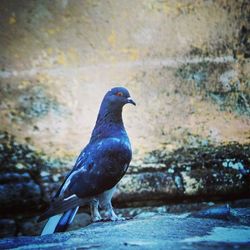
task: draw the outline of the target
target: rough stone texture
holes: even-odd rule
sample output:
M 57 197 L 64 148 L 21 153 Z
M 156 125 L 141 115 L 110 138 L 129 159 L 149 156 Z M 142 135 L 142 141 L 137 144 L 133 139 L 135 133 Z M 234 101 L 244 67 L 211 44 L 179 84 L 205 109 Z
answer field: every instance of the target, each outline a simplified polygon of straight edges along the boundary
M 56 1 L 52 3 L 48 1 L 7 1 L 1 1 L 2 14 L 0 74 L 1 80 L 1 129 L 17 136 L 19 141 L 28 141 L 50 155 L 64 157 L 68 155 L 74 157 L 88 140 L 102 96 L 112 86 L 119 84 L 127 86 L 138 104 L 137 108 L 127 107 L 124 116 L 126 125 L 139 159 L 147 152 L 165 147 L 170 150 L 178 148 L 183 145 L 194 145 L 207 140 L 215 144 L 236 141 L 243 143 L 249 142 L 249 62 L 248 58 L 249 42 L 249 6 L 246 1 L 159 1 L 155 0 L 137 1 Z
M 172 1 L 145 0 L 69 1 L 65 0 L 47 1 L 1 0 L 0 59 L 0 197 L 1 220 L 6 221 L 7 234 L 30 234 L 34 217 L 44 208 L 72 165 L 76 156 L 87 142 L 96 118 L 101 99 L 106 90 L 116 85 L 126 85 L 137 103 L 136 108 L 125 107 L 124 120 L 133 145 L 134 156 L 128 175 L 122 180 L 114 200 L 116 206 L 122 207 L 139 206 L 186 200 L 214 200 L 244 197 L 249 197 L 250 121 L 250 39 L 250 6 L 247 0 L 189 1 L 184 0 Z
M 193 198 L 203 200 L 210 199 L 230 199 L 234 197 L 247 196 L 250 191 L 250 177 L 249 147 L 235 144 L 214 148 L 208 145 L 195 149 L 188 149 L 182 148 L 171 154 L 165 151 L 154 151 L 145 156 L 144 160 L 131 165 L 126 176 L 121 180 L 114 198 L 115 205 L 120 206 L 147 205 Z M 0 163 L 2 166 L 0 173 L 0 195 L 1 193 L 0 210 L 3 215 L 37 214 L 37 208 L 41 209 L 45 208 L 45 204 L 56 191 L 62 183 L 64 176 L 70 168 L 70 166 L 61 168 L 65 162 L 50 158 L 43 154 L 36 152 L 35 148 L 31 148 L 16 142 L 14 138 L 5 133 L 0 135 L 1 150 Z
M 0 233 L 0 237 L 5 237 L 10 236 L 8 237 L 15 235 L 17 230 L 16 225 L 16 224 L 15 220 L 11 219 L 0 219 L 0 225 L 1 229 Z
M 0 240 L 0 248 L 5 249 L 54 249 L 94 249 L 98 248 L 109 249 L 185 249 L 208 249 L 212 248 L 221 249 L 248 249 L 250 245 L 249 236 L 250 238 L 250 227 L 239 220 L 221 220 L 207 217 L 205 218 L 199 218 L 183 214 L 179 215 L 163 214 L 150 214 L 146 213 L 131 220 L 122 222 L 96 223 L 82 229 L 64 233 L 60 233 L 46 236 L 10 238 Z M 245 215 L 249 215 L 249 208 L 243 209 L 234 209 L 234 216 L 236 219 Z
M 18 206 L 25 206 L 31 208 L 34 202 L 37 206 L 37 203 L 41 201 L 40 200 L 41 195 L 40 191 L 40 187 L 33 181 L 27 173 L 23 174 L 9 173 L 1 175 L 1 183 L 3 183 L 0 187 L 1 205 L 3 204 L 7 206 L 7 207 Z M 0 208 L 3 209 L 3 206 Z
M 250 192 L 249 181 L 250 174 L 249 161 L 249 146 L 244 146 L 237 144 L 232 144 L 214 148 L 210 146 L 202 146 L 198 149 L 193 148 L 189 149 L 181 148 L 170 154 L 163 151 L 154 151 L 145 157 L 144 162 L 129 168 L 129 174 L 123 178 L 118 187 L 118 191 L 116 199 L 120 202 L 139 202 L 147 202 L 147 200 L 162 200 L 168 201 L 182 199 L 192 199 L 193 196 L 196 199 L 220 199 L 224 197 L 228 199 L 242 195 L 248 196 Z

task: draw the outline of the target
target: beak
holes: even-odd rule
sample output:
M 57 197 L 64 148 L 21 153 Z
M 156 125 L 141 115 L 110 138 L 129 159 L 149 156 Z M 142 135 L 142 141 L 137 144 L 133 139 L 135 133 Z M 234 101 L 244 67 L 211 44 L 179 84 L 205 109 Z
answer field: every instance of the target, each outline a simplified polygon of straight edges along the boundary
M 136 106 L 136 103 L 131 99 L 133 98 L 129 97 L 127 99 L 127 103 L 128 103 L 132 104 Z

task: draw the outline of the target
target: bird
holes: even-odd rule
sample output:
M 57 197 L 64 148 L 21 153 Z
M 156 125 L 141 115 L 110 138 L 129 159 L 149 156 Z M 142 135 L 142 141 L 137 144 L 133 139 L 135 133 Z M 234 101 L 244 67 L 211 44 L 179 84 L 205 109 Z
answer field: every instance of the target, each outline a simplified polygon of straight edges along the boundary
M 66 231 L 68 227 L 72 222 L 80 206 L 88 204 L 90 208 L 92 222 L 97 222 L 103 220 L 99 212 L 99 207 L 105 211 L 106 220 L 116 221 L 120 219 L 115 213 L 112 206 L 111 200 L 117 185 L 128 169 L 132 156 L 131 144 L 127 133 L 125 129 L 122 117 L 122 112 L 124 105 L 129 104 L 136 105 L 130 95 L 128 90 L 124 87 L 114 87 L 106 93 L 101 103 L 97 119 L 88 144 L 83 149 L 79 155 L 72 169 L 67 175 L 64 181 L 51 201 L 49 208 L 39 217 L 38 222 L 48 219 L 42 231 L 41 235 L 51 234 Z

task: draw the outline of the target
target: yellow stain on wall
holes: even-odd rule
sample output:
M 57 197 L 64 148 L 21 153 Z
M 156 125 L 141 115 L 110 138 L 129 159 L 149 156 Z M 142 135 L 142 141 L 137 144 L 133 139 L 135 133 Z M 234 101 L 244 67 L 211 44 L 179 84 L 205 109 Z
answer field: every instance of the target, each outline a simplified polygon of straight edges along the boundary
M 9 24 L 11 25 L 16 24 L 16 17 L 17 16 L 13 15 L 9 18 Z
M 139 56 L 139 52 L 138 49 L 132 48 L 127 48 L 125 49 L 120 50 L 123 52 L 121 53 L 123 53 L 127 55 L 128 55 L 129 59 L 133 61 L 134 61 L 138 60 Z
M 25 80 L 22 80 L 18 86 L 18 89 L 24 89 L 30 84 L 29 81 Z
M 58 64 L 62 65 L 66 65 L 66 58 L 64 53 L 62 52 L 60 52 L 57 57 L 57 60 L 56 60 Z
M 41 74 L 37 74 L 36 79 L 39 83 L 43 83 L 48 81 L 48 79 L 47 75 L 43 74 L 39 73 Z
M 195 11 L 195 5 L 198 5 L 195 3 L 177 3 L 176 7 L 178 12 L 179 12 L 179 14 L 184 12 L 185 13 L 190 13 Z
M 80 56 L 76 49 L 74 48 L 69 48 L 68 51 L 67 55 L 68 55 L 69 60 L 75 63 L 79 63 L 80 61 Z
M 178 15 L 182 13 L 183 12 L 189 13 L 194 11 L 197 4 L 198 3 L 199 5 L 199 0 L 198 2 L 194 1 L 191 3 L 185 3 L 185 0 L 182 4 L 182 2 L 175 1 L 171 2 L 167 0 L 158 1 L 154 1 L 154 0 L 150 2 L 148 1 L 146 1 L 146 3 L 145 7 L 151 10 L 159 12 L 163 11 L 162 12 L 168 15 Z
M 50 47 L 46 49 L 48 50 L 47 51 L 48 55 L 51 55 L 53 51 L 54 50 Z
M 193 43 L 193 47 L 197 48 L 201 50 L 205 49 L 205 45 L 204 41 L 201 37 L 197 37 L 194 41 Z
M 168 1 L 156 1 L 152 0 L 154 1 L 146 1 L 144 4 L 145 8 L 149 9 L 150 11 L 161 12 L 161 11 L 165 13 L 166 14 L 177 14 L 177 11 L 175 6 L 173 6 L 173 4 Z
M 47 32 L 50 36 L 51 35 L 55 34 L 56 31 L 53 29 L 48 29 Z
M 163 12 L 167 14 L 171 13 L 172 11 L 172 9 L 166 2 L 163 6 Z
M 116 33 L 113 29 L 111 33 L 108 37 L 108 41 L 111 46 L 114 47 L 116 46 L 117 38 L 117 37 Z

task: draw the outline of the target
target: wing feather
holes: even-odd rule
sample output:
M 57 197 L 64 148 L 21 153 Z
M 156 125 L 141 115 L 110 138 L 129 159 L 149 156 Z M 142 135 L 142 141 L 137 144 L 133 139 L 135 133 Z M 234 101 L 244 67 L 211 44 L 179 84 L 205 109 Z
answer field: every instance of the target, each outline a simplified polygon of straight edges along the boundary
M 82 151 L 80 155 L 77 160 L 72 172 L 64 183 L 64 185 L 61 189 L 61 194 L 63 190 L 63 196 L 66 197 L 75 194 L 79 197 L 83 198 L 99 194 L 112 187 L 115 186 L 125 173 L 126 169 L 124 166 L 128 166 L 131 159 L 131 150 L 130 145 L 127 141 L 123 141 L 116 138 L 108 138 L 90 146 L 88 145 L 86 149 Z

